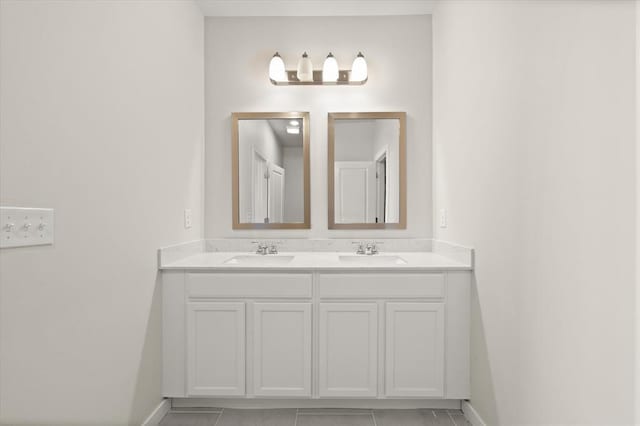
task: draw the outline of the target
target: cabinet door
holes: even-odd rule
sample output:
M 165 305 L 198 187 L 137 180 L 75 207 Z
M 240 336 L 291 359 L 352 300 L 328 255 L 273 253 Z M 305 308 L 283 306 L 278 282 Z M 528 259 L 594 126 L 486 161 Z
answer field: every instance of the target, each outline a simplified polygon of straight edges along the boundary
M 386 396 L 393 397 L 443 397 L 444 369 L 444 305 L 440 303 L 386 303 L 386 343 L 385 384 Z
M 253 390 L 255 395 L 292 396 L 311 396 L 311 303 L 256 303 L 254 307 L 253 352 L 253 380 L 254 386 Z
M 187 390 L 189 395 L 245 395 L 245 304 L 241 302 L 233 303 L 187 303 Z
M 320 321 L 319 392 L 321 397 L 377 397 L 377 303 L 320 303 Z

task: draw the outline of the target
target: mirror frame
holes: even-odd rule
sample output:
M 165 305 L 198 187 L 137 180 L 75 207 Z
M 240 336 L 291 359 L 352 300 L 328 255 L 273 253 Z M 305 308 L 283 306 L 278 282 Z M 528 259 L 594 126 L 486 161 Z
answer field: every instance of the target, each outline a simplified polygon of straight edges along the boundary
M 232 229 L 258 230 L 265 229 L 311 229 L 310 210 L 310 116 L 309 112 L 237 112 L 232 114 L 232 223 Z M 304 222 L 286 223 L 254 223 L 240 222 L 239 209 L 239 133 L 238 120 L 267 120 L 269 119 L 302 119 L 303 141 L 303 176 L 304 180 L 303 184 L 304 196 Z
M 347 113 L 328 113 L 328 228 L 340 230 L 367 229 L 406 229 L 407 224 L 406 201 L 407 196 L 406 185 L 406 112 L 349 112 Z M 347 120 L 350 119 L 398 119 L 400 124 L 399 139 L 399 222 L 391 223 L 335 223 L 335 184 L 334 180 L 335 168 L 335 120 Z

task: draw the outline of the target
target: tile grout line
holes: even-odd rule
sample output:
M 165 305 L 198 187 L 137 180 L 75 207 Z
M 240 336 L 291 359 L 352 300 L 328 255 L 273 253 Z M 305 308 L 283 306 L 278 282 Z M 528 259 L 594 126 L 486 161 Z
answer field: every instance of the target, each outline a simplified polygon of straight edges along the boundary
M 453 426 L 458 426 L 455 420 L 451 414 L 449 410 L 447 410 L 447 414 L 453 424 Z
M 215 423 L 214 422 L 214 426 L 217 426 L 220 420 L 223 415 L 224 411 L 224 406 L 221 410 L 221 411 L 218 416 Z
M 300 413 L 300 416 L 316 416 L 320 415 L 325 416 L 365 416 L 370 413 L 363 412 L 359 413 L 344 413 L 334 412 L 326 413 L 319 411 L 313 411 L 315 412 Z

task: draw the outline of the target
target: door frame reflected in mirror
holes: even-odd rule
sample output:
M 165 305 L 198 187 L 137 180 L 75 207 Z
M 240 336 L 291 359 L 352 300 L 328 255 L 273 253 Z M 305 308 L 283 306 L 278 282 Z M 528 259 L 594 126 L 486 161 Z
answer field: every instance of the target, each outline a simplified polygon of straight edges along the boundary
M 343 112 L 341 113 L 328 113 L 328 228 L 349 230 L 358 229 L 406 229 L 407 222 L 406 203 L 407 194 L 406 185 L 406 112 Z M 335 207 L 335 120 L 361 120 L 365 119 L 395 119 L 399 120 L 398 168 L 399 192 L 398 196 L 399 206 L 398 205 L 399 221 L 392 223 L 336 223 Z
M 231 115 L 232 142 L 232 229 L 258 230 L 256 229 L 311 229 L 310 210 L 310 128 L 309 112 L 236 112 Z M 239 120 L 270 120 L 272 119 L 302 119 L 303 153 L 303 187 L 304 221 L 287 223 L 253 223 L 240 221 L 240 175 L 239 154 L 240 150 L 239 131 Z

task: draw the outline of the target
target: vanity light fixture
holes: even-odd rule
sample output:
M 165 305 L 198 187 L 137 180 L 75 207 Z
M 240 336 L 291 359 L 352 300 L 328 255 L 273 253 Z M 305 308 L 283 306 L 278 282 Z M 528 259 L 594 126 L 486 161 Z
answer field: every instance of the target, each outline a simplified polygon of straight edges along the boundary
M 286 132 L 289 134 L 300 134 L 300 128 L 298 127 L 291 127 L 287 126 L 286 128 Z
M 367 64 L 363 54 L 359 52 L 354 61 L 351 70 L 341 70 L 334 55 L 330 52 L 324 61 L 322 70 L 315 70 L 307 52 L 304 52 L 302 56 L 298 62 L 295 70 L 287 70 L 280 55 L 276 52 L 272 58 L 269 67 L 269 77 L 272 84 L 280 86 L 293 85 L 364 85 L 368 80 L 368 73 Z
M 313 66 L 311 61 L 308 57 L 307 52 L 304 52 L 301 59 L 299 61 L 297 67 L 297 77 L 299 81 L 304 82 L 313 82 Z
M 366 61 L 363 54 L 360 51 L 357 56 L 353 61 L 351 73 L 350 77 L 350 81 L 358 82 L 361 81 L 366 81 L 368 77 L 368 70 Z
M 339 75 L 339 69 L 337 61 L 330 51 L 323 64 L 322 78 L 323 82 L 337 82 Z
M 287 81 L 287 75 L 284 62 L 277 51 L 273 56 L 270 62 L 269 67 L 269 76 L 272 81 L 278 81 L 280 82 Z

